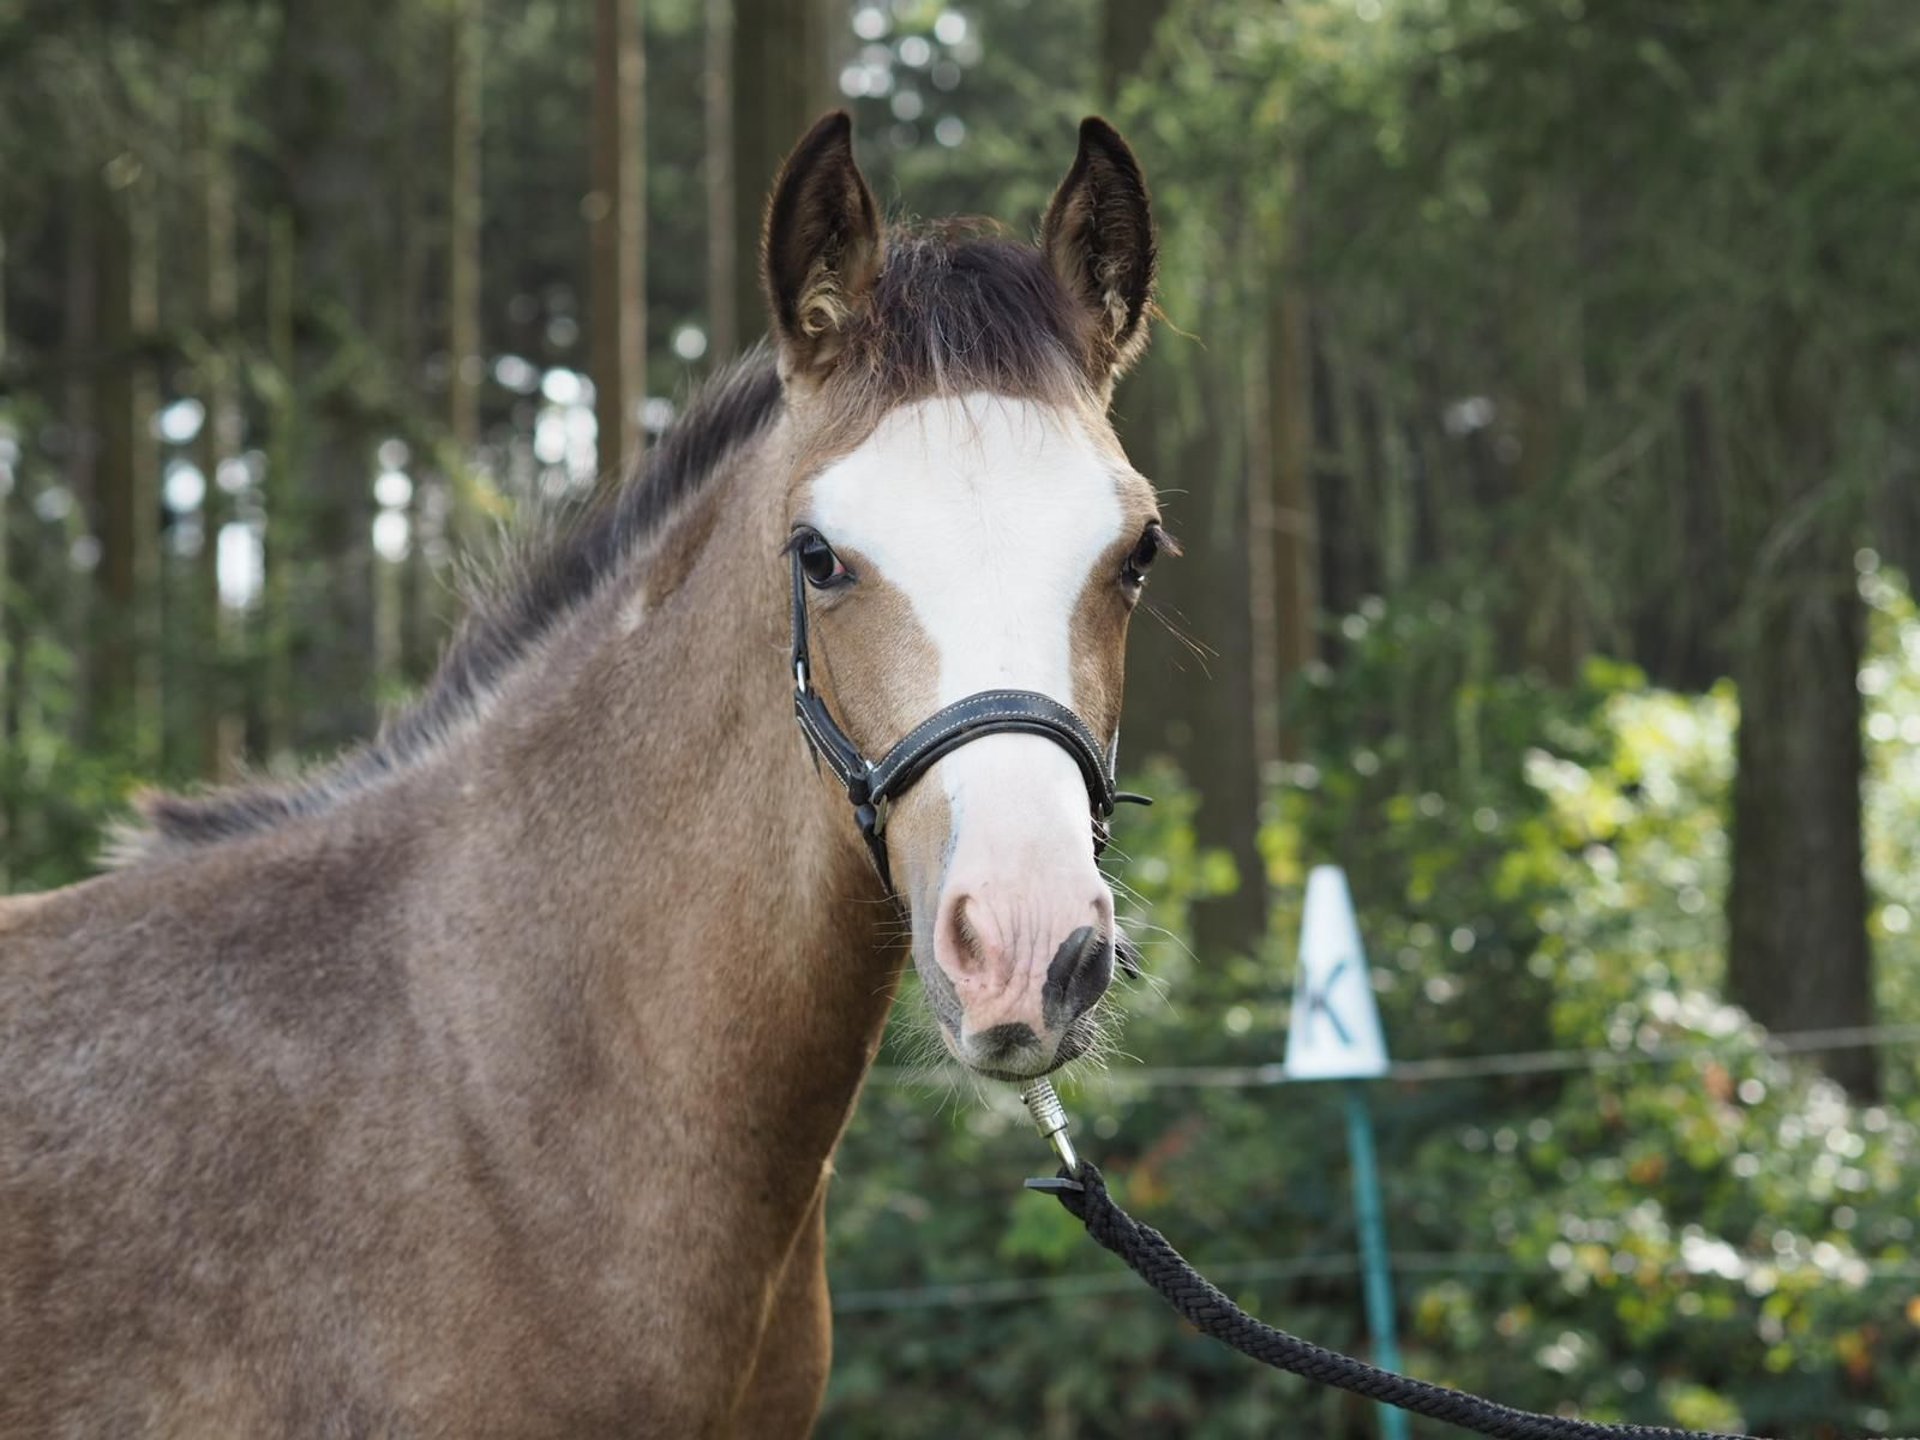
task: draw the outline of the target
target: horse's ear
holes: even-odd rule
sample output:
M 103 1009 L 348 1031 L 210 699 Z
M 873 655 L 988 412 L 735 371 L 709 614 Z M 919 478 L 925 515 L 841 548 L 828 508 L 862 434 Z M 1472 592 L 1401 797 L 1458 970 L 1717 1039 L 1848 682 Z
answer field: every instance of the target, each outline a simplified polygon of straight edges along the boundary
M 1077 158 L 1050 204 L 1042 226 L 1041 243 L 1046 256 L 1070 293 L 1087 311 L 1094 345 L 1090 359 L 1096 383 L 1104 383 L 1125 370 L 1146 346 L 1156 267 L 1156 239 L 1147 190 L 1137 159 L 1117 131 L 1103 119 L 1089 116 L 1081 123 Z
M 822 375 L 842 349 L 847 331 L 866 305 L 882 264 L 883 242 L 876 202 L 853 157 L 851 118 L 839 110 L 821 119 L 787 157 L 770 199 L 762 238 L 762 271 L 784 373 L 790 376 Z

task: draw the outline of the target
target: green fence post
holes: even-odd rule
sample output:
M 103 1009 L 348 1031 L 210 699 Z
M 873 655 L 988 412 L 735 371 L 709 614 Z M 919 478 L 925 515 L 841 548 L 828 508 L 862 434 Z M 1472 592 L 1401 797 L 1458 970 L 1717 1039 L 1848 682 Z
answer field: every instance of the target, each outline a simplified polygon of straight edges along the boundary
M 1362 1263 L 1367 1318 L 1376 1365 L 1399 1373 L 1401 1365 L 1397 1342 L 1391 1280 L 1370 1112 L 1364 1082 L 1348 1081 L 1343 1086 L 1354 1199 Z M 1406 1440 L 1408 1430 L 1407 1413 L 1391 1405 L 1379 1404 L 1383 1440 Z

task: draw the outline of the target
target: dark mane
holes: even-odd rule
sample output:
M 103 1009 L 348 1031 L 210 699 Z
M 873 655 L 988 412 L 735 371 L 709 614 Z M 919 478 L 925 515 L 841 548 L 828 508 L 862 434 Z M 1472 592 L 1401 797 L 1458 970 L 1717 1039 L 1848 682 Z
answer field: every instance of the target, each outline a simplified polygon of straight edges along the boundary
M 193 796 L 150 794 L 139 805 L 146 826 L 122 833 L 111 858 L 129 864 L 160 849 L 220 841 L 324 810 L 340 798 L 410 764 L 481 704 L 488 692 L 546 636 L 598 591 L 736 449 L 760 435 L 783 409 L 782 387 L 770 352 L 760 347 L 705 385 L 650 453 L 642 473 L 507 569 L 505 578 L 474 600 L 422 697 L 390 718 L 376 739 L 321 770 L 290 782 L 249 784 Z M 969 221 L 888 233 L 886 263 L 832 385 L 846 392 L 848 413 L 873 411 L 936 393 L 980 390 L 1066 399 L 1080 393 L 1085 372 L 1076 306 L 1041 253 Z

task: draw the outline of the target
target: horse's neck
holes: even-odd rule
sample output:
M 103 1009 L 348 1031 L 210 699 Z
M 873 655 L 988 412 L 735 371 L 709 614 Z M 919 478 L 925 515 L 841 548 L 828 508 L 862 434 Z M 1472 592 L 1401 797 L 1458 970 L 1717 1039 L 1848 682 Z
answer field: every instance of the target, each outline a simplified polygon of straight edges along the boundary
M 436 1003 L 468 1073 L 478 1077 L 497 1144 L 537 1156 L 578 1143 L 596 1167 L 628 1173 L 592 1177 L 610 1193 L 629 1181 L 657 1202 L 716 1204 L 715 1190 L 751 1195 L 775 1218 L 810 1201 L 878 1041 L 897 971 L 891 924 L 845 808 L 808 762 L 792 718 L 779 547 L 786 521 L 751 452 L 657 539 L 635 577 L 607 587 L 509 690 L 473 737 L 434 927 L 462 953 L 437 955 Z M 780 429 L 757 447 L 778 453 Z

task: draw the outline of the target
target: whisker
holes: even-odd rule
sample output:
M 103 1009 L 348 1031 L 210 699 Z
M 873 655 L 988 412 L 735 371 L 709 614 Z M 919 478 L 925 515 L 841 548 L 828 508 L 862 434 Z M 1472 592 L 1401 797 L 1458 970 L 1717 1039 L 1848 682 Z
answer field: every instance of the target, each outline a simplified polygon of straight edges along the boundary
M 1171 616 L 1169 611 L 1151 602 L 1147 602 L 1144 607 L 1150 615 L 1166 629 L 1168 633 L 1198 661 L 1202 674 L 1211 680 L 1212 674 L 1208 662 L 1219 657 L 1219 653 L 1187 633 Z
M 1164 927 L 1153 925 L 1142 920 L 1129 922 L 1129 928 L 1138 933 L 1155 937 L 1159 941 L 1169 944 L 1176 948 L 1186 960 L 1198 964 L 1200 957 L 1183 937 Z

